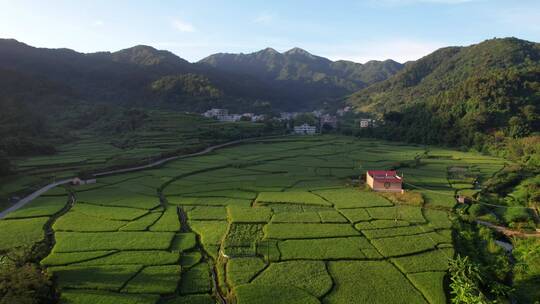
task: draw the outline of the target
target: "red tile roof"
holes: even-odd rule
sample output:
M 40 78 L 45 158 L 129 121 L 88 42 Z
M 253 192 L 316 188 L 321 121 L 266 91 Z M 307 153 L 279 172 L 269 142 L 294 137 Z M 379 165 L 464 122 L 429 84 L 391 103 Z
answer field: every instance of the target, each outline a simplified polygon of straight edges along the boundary
M 381 170 L 370 170 L 369 169 L 368 174 L 373 177 L 374 180 L 381 182 L 402 182 L 402 178 L 398 176 L 396 171 L 392 170 L 391 171 Z

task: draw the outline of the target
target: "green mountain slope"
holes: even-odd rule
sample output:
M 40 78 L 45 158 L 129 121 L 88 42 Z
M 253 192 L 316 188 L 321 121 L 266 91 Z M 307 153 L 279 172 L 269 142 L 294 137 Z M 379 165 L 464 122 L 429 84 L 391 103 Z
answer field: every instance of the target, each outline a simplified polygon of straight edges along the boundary
M 290 92 L 291 97 L 302 107 L 307 107 L 306 100 L 320 104 L 342 98 L 346 94 L 387 78 L 399 71 L 404 65 L 391 60 L 383 61 L 371 61 L 365 64 L 361 64 L 348 61 L 332 61 L 326 58 L 314 55 L 300 48 L 294 48 L 281 54 L 270 47 L 257 52 L 248 54 L 235 54 L 221 53 L 212 55 L 203 59 L 199 63 L 205 66 L 210 66 L 219 70 L 233 73 L 250 75 L 269 84 L 272 88 Z
M 396 138 L 424 143 L 438 143 L 456 145 L 481 145 L 485 134 L 514 137 L 523 137 L 539 130 L 540 77 L 540 44 L 512 38 L 488 40 L 478 44 L 466 47 L 450 47 L 441 49 L 411 64 L 391 78 L 359 91 L 349 97 L 347 101 L 361 111 L 374 113 L 384 118 L 387 136 Z

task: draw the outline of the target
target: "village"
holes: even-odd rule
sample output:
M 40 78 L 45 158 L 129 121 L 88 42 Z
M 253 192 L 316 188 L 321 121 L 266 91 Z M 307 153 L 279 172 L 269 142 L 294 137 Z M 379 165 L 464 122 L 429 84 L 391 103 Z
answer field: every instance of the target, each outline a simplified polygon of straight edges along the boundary
M 268 120 L 275 120 L 287 123 L 287 127 L 293 134 L 302 135 L 313 135 L 323 133 L 323 131 L 334 130 L 338 129 L 340 123 L 345 115 L 353 113 L 352 108 L 348 106 L 336 111 L 332 114 L 322 110 L 317 110 L 310 112 L 280 112 L 279 115 L 272 116 L 263 114 L 247 113 L 238 114 L 236 113 L 229 113 L 228 109 L 213 108 L 203 113 L 202 116 L 215 119 L 224 122 L 240 122 L 238 121 L 262 122 Z M 375 119 L 366 117 L 361 117 L 354 120 L 357 127 L 364 129 L 376 127 L 378 122 Z M 314 118 L 312 122 L 296 121 L 298 117 L 304 117 L 307 115 Z

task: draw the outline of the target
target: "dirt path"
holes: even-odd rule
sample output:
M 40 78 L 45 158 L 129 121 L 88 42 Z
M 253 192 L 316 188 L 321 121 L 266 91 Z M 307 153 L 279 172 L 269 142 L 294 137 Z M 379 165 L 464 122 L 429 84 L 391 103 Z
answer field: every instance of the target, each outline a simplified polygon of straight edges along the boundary
M 130 172 L 153 168 L 174 160 L 207 154 L 217 149 L 238 144 L 241 143 L 259 139 L 270 138 L 274 136 L 268 137 L 261 137 L 242 139 L 228 142 L 208 147 L 201 151 L 189 154 L 174 156 L 162 159 L 149 164 L 121 169 L 112 170 L 93 174 L 96 177 L 105 176 L 114 174 Z M 5 218 L 8 214 L 17 210 L 23 207 L 27 204 L 47 191 L 57 186 L 73 182 L 73 178 L 69 178 L 46 185 L 41 188 L 18 201 L 17 203 L 0 213 L 0 219 Z
M 540 232 L 538 228 L 535 232 L 531 232 L 529 233 L 510 229 L 510 228 L 493 224 L 489 222 L 478 220 L 476 220 L 476 223 L 488 227 L 497 231 L 509 237 L 533 237 L 540 238 Z

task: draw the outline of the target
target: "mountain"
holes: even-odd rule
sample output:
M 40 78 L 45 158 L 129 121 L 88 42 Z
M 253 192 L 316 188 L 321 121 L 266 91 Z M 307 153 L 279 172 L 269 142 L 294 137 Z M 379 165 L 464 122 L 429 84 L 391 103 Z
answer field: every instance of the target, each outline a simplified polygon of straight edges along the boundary
M 482 143 L 483 135 L 497 136 L 522 137 L 539 131 L 540 95 L 540 44 L 513 38 L 487 40 L 481 43 L 465 47 L 449 47 L 440 49 L 406 66 L 403 70 L 386 80 L 372 85 L 353 94 L 348 98 L 348 102 L 353 105 L 360 111 L 373 113 L 384 119 L 388 136 L 401 139 L 419 142 L 470 146 Z
M 0 39 L 0 73 L 6 73 L 0 80 L 9 78 L 11 72 L 61 87 L 70 92 L 69 98 L 73 100 L 131 106 L 161 106 L 196 112 L 217 106 L 239 111 L 254 111 L 270 107 L 277 110 L 312 110 L 327 102 L 332 102 L 369 83 L 384 79 L 399 69 L 400 65 L 394 62 L 374 63 L 363 65 L 350 62 L 333 62 L 296 48 L 282 54 L 269 48 L 256 53 L 250 68 L 245 68 L 239 64 L 232 63 L 235 68 L 223 69 L 204 61 L 193 64 L 170 52 L 140 45 L 115 52 L 80 53 L 69 49 L 56 49 L 36 48 L 12 39 Z M 20 92 L 29 91 L 23 86 L 34 81 L 20 83 Z M 25 100 L 41 99 L 40 95 L 30 96 L 26 94 Z M 214 55 L 207 58 L 210 63 L 212 58 L 218 59 L 221 55 Z M 273 61 L 276 65 L 274 72 L 270 67 Z
M 392 60 L 380 61 L 372 61 L 362 64 L 346 61 L 332 61 L 326 58 L 314 55 L 300 48 L 294 48 L 285 52 L 281 53 L 271 48 L 267 48 L 260 51 L 248 54 L 238 54 L 220 53 L 209 56 L 198 62 L 202 65 L 210 66 L 219 70 L 237 74 L 250 75 L 268 84 L 273 89 L 289 92 L 292 99 L 301 107 L 306 107 L 310 104 L 305 101 L 321 105 L 325 102 L 329 103 L 366 86 L 384 80 L 402 69 L 403 65 Z

